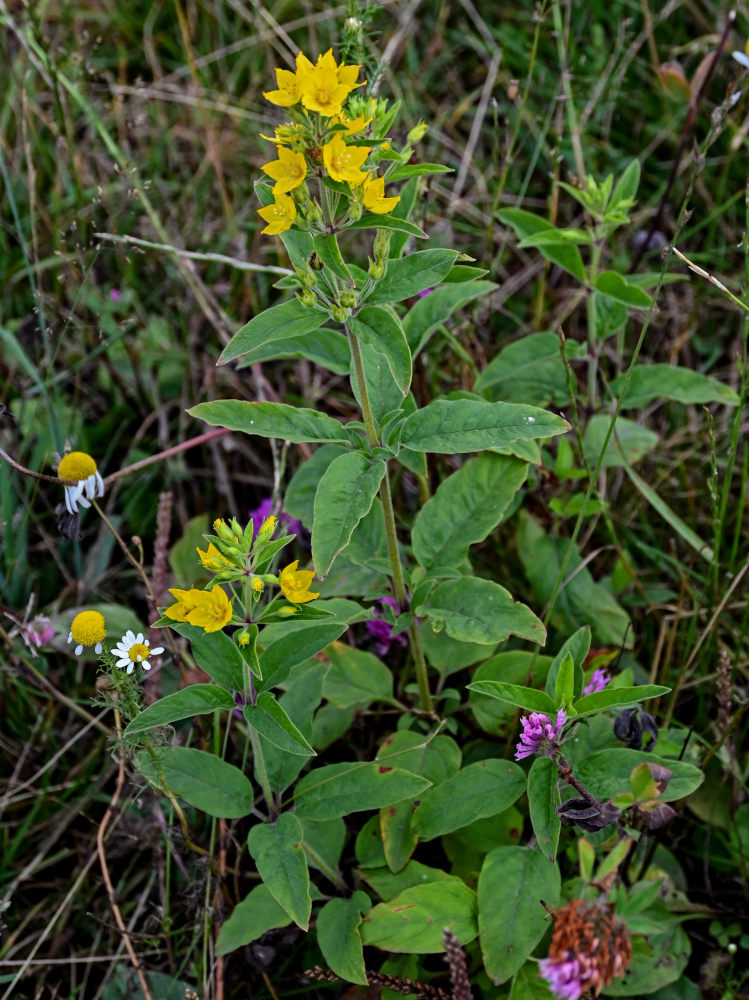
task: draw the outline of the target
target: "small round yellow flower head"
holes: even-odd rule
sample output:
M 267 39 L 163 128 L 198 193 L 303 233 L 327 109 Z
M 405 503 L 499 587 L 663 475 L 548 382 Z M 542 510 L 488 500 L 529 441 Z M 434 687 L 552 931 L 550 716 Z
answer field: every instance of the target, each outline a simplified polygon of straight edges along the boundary
M 275 202 L 270 205 L 258 210 L 258 214 L 268 224 L 261 232 L 268 235 L 277 235 L 290 229 L 297 216 L 297 211 L 293 199 L 285 194 L 277 194 Z
M 211 542 L 208 546 L 208 550 L 204 551 L 197 547 L 197 551 L 203 566 L 212 572 L 217 573 L 226 569 L 235 568 L 234 564 L 221 553 L 215 545 Z
M 266 174 L 276 181 L 273 190 L 274 196 L 287 193 L 302 184 L 307 174 L 307 164 L 303 154 L 294 152 L 282 146 L 278 146 L 278 159 L 265 164 L 261 168 Z
M 305 603 L 318 597 L 319 593 L 310 592 L 309 588 L 314 576 L 314 571 L 301 571 L 297 569 L 298 559 L 281 570 L 280 579 L 281 591 L 288 600 L 296 604 Z
M 99 611 L 87 610 L 77 614 L 72 622 L 68 642 L 76 642 L 75 654 L 80 655 L 85 647 L 94 646 L 95 654 L 102 653 L 102 643 L 106 636 L 106 625 L 104 617 Z
M 221 586 L 215 585 L 210 592 L 194 590 L 190 592 L 195 604 L 195 608 L 188 613 L 186 619 L 188 623 L 202 628 L 207 632 L 217 632 L 230 622 L 232 617 L 232 603 Z
M 270 102 L 276 105 L 284 107 L 289 107 L 299 102 L 301 96 L 300 87 L 300 81 L 296 73 L 286 70 L 275 68 L 278 90 L 263 93 L 263 96 Z
M 331 140 L 323 148 L 323 161 L 330 177 L 336 181 L 346 182 L 352 185 L 359 185 L 365 182 L 366 176 L 360 169 L 371 151 L 371 147 L 361 147 L 347 146 L 340 133 L 335 133 Z
M 364 185 L 364 190 L 363 203 L 365 208 L 376 214 L 384 214 L 390 212 L 400 200 L 400 196 L 390 197 L 385 197 L 384 192 L 384 178 L 379 177 L 373 180 L 367 180 Z
M 132 630 L 128 630 L 122 637 L 119 643 L 112 648 L 111 653 L 118 658 L 116 664 L 117 668 L 126 668 L 126 673 L 131 674 L 138 662 L 146 672 L 151 668 L 149 656 L 159 655 L 164 652 L 163 647 L 150 648 L 149 640 L 140 632 L 136 635 Z
M 252 588 L 255 593 L 261 593 L 263 589 L 264 585 L 262 579 L 259 577 L 252 577 Z
M 59 479 L 75 481 L 75 485 L 68 485 L 64 486 L 66 508 L 71 515 L 76 513 L 78 504 L 86 508 L 90 507 L 90 500 L 104 495 L 104 484 L 94 459 L 85 452 L 75 451 L 66 454 L 61 460 L 58 466 L 57 472 Z

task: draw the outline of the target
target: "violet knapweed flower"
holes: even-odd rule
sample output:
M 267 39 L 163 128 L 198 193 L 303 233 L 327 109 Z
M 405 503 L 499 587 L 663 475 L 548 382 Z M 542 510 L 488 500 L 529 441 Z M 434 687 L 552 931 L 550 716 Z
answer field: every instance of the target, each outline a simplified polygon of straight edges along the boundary
M 591 694 L 596 693 L 604 689 L 611 680 L 605 670 L 601 669 L 597 669 L 592 674 L 587 685 L 582 690 L 581 696 L 585 696 Z
M 249 517 L 253 522 L 254 534 L 257 534 L 261 526 L 271 514 L 273 503 L 272 498 L 268 497 L 262 501 L 258 507 L 249 513 Z M 302 522 L 281 511 L 277 515 L 282 526 L 291 534 L 299 535 L 303 529 Z
M 520 720 L 523 731 L 520 737 L 514 759 L 519 760 L 537 753 L 544 743 L 548 743 L 555 739 L 566 721 L 566 712 L 560 708 L 554 723 L 543 713 L 532 713 Z
M 374 648 L 378 656 L 385 656 L 393 643 L 404 646 L 408 643 L 404 634 L 392 635 L 392 625 L 383 618 L 376 618 L 365 622 L 365 626 L 369 632 L 377 641 Z M 379 600 L 380 605 L 387 605 L 392 608 L 396 617 L 401 612 L 397 602 L 393 597 L 386 595 Z

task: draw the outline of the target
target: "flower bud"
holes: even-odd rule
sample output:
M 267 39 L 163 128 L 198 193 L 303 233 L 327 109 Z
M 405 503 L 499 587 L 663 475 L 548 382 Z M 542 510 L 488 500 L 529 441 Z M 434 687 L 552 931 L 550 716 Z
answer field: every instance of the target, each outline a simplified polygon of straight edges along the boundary
M 378 229 L 375 239 L 373 249 L 376 263 L 386 266 L 388 258 L 390 244 L 392 233 L 382 229 Z
M 296 294 L 297 299 L 306 307 L 314 307 L 317 301 L 315 293 L 311 289 L 305 288 L 302 291 Z
M 235 534 L 223 518 L 219 518 L 213 521 L 213 528 L 218 538 L 222 541 L 230 545 L 233 545 L 235 541 Z
M 306 215 L 309 225 L 315 225 L 321 222 L 323 218 L 322 210 L 319 204 L 314 201 L 310 201 L 306 207 Z
M 409 145 L 413 145 L 419 142 L 423 137 L 427 130 L 427 124 L 421 121 L 419 124 L 409 131 L 407 141 Z
M 370 259 L 368 271 L 369 277 L 376 281 L 382 279 L 385 275 L 386 270 L 385 266 Z
M 295 272 L 305 290 L 312 289 L 317 285 L 317 279 L 316 275 L 312 270 L 309 264 L 305 263 L 301 266 L 295 267 Z
M 352 16 L 346 19 L 343 26 L 344 33 L 348 35 L 354 36 L 359 33 L 362 27 L 362 20 Z
M 344 291 L 340 293 L 340 301 L 341 305 L 349 309 L 355 308 L 357 301 L 357 297 L 355 293 L 350 291 Z
M 272 536 L 275 530 L 277 518 L 273 515 L 269 515 L 262 523 L 258 532 L 257 541 L 267 542 Z
M 348 212 L 349 217 L 351 221 L 356 221 L 361 218 L 362 212 L 362 205 L 355 202 L 352 202 L 349 207 Z
M 292 606 L 282 606 L 277 612 L 280 617 L 285 618 L 289 618 L 296 614 L 299 610 L 299 608 Z
M 332 306 L 331 313 L 333 320 L 340 323 L 345 323 L 349 314 L 349 310 L 338 304 Z
M 317 253 L 313 251 L 310 257 L 309 263 L 311 268 L 316 271 L 322 271 L 324 267 L 324 263 L 323 262 Z

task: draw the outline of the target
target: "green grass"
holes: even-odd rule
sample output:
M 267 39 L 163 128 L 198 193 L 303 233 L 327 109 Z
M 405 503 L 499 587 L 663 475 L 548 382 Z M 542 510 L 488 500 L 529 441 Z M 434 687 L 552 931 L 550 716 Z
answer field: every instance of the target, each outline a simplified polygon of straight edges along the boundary
M 355 413 L 344 381 L 304 362 L 279 362 L 239 371 L 214 365 L 235 329 L 277 299 L 272 268 L 289 266 L 279 241 L 260 237 L 253 184 L 269 154 L 262 138 L 278 119 L 260 93 L 296 46 L 315 53 L 337 43 L 348 8 L 280 3 L 271 7 L 192 0 L 166 3 L 77 0 L 16 4 L 0 0 L 0 288 L 0 405 L 1 448 L 24 467 L 51 475 L 65 443 L 96 455 L 104 476 L 197 436 L 206 428 L 184 412 L 197 402 L 224 397 L 302 402 L 342 416 Z M 666 186 L 688 117 L 687 102 L 659 84 L 657 66 L 679 59 L 691 81 L 724 25 L 715 5 L 658 7 L 632 2 L 492 6 L 426 1 L 374 10 L 363 56 L 370 80 L 384 49 L 392 56 L 379 81 L 380 95 L 403 101 L 402 131 L 424 119 L 430 128 L 418 155 L 456 169 L 425 186 L 416 220 L 431 233 L 433 246 L 456 246 L 488 268 L 500 287 L 491 300 L 466 309 L 420 361 L 415 387 L 420 400 L 474 384 L 468 357 L 479 369 L 521 335 L 549 330 L 586 342 L 586 305 L 575 281 L 531 250 L 522 250 L 496 210 L 517 205 L 564 225 L 580 225 L 583 212 L 556 182 L 620 172 L 634 156 L 642 161 L 642 179 L 632 225 L 619 230 L 603 264 L 627 273 L 662 201 L 662 236 L 747 301 L 747 101 L 741 67 L 724 52 L 701 98 L 674 183 Z M 681 737 L 689 726 L 710 760 L 706 793 L 682 811 L 683 863 L 696 903 L 727 925 L 745 915 L 740 890 L 748 875 L 730 816 L 746 797 L 747 575 L 746 314 L 710 283 L 656 252 L 638 261 L 637 270 L 682 276 L 663 285 L 637 363 L 668 362 L 714 376 L 740 393 L 742 406 L 654 403 L 624 414 L 656 431 L 660 444 L 637 464 L 637 472 L 679 518 L 715 551 L 712 563 L 697 555 L 618 468 L 605 469 L 591 491 L 609 510 L 581 521 L 577 545 L 595 579 L 616 592 L 634 620 L 632 663 L 638 677 L 675 687 L 657 709 Z M 111 728 L 111 715 L 98 701 L 93 663 L 72 658 L 66 643 L 70 608 L 116 602 L 149 621 L 142 580 L 93 511 L 83 516 L 81 542 L 60 540 L 56 524 L 59 487 L 21 474 L 0 460 L 0 752 L 7 785 L 0 799 L 0 917 L 8 925 L 0 957 L 0 995 L 116 1000 L 127 995 L 129 966 L 101 879 L 94 838 L 115 787 L 111 743 L 89 717 Z M 216 971 L 204 922 L 206 907 L 228 911 L 244 873 L 230 869 L 224 898 L 218 898 L 178 837 L 163 838 L 173 820 L 137 781 L 127 781 L 105 847 L 121 910 L 147 967 L 209 990 L 221 979 L 225 998 L 331 994 L 329 988 L 301 988 L 296 973 L 320 960 L 303 939 L 278 932 L 272 956 L 242 952 Z M 151 570 L 159 493 L 172 491 L 172 544 L 197 515 L 245 517 L 306 456 L 236 435 L 182 451 L 116 481 L 104 501 L 129 550 Z M 555 514 L 549 503 L 588 486 L 552 475 L 553 455 L 529 484 L 529 510 L 560 540 L 571 538 L 576 520 Z M 502 570 L 503 583 L 533 606 L 536 599 L 518 553 L 517 522 L 511 519 L 480 548 L 479 562 Z M 700 961 L 718 963 L 701 987 L 705 996 L 738 996 L 738 975 L 705 920 L 695 923 L 691 979 L 700 981 Z M 598 411 L 614 412 L 605 386 L 628 368 L 641 326 L 638 319 L 601 348 Z M 23 646 L 14 627 L 31 600 L 57 627 L 52 650 L 40 656 Z M 571 361 L 579 406 L 563 408 L 582 434 L 592 415 L 584 363 Z M 418 503 L 415 485 L 405 477 L 395 505 L 404 524 Z M 732 704 L 720 707 L 716 672 L 721 653 L 730 665 Z M 432 490 L 451 467 L 440 459 L 429 463 Z M 726 48 L 743 49 L 747 24 L 736 24 Z M 221 829 L 192 832 L 215 852 Z M 230 865 L 244 863 L 232 843 Z

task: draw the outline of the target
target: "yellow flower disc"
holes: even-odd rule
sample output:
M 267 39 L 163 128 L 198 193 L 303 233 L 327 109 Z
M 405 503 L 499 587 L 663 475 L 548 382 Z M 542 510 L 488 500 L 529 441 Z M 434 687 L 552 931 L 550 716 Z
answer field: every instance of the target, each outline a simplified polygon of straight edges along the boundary
M 86 453 L 78 451 L 74 451 L 65 455 L 61 460 L 58 466 L 58 478 L 78 482 L 87 480 L 90 476 L 95 475 L 97 468 L 95 461 Z
M 106 636 L 106 624 L 102 613 L 92 610 L 81 612 L 75 616 L 71 625 L 71 633 L 74 641 L 80 646 L 92 646 L 104 640 Z

